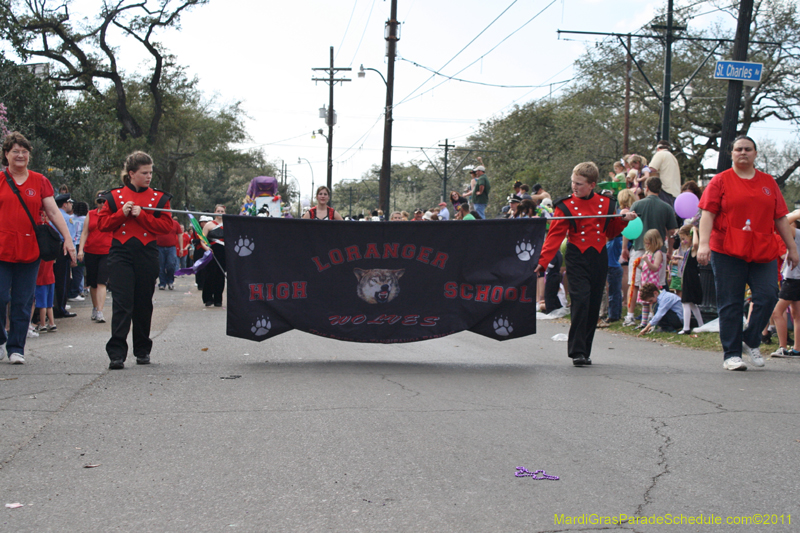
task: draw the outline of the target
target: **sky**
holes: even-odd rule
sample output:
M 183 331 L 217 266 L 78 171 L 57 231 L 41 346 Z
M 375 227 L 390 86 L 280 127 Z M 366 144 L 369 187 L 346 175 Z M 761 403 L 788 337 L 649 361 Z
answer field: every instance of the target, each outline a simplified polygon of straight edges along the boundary
M 334 46 L 335 66 L 354 70 L 336 74 L 353 80 L 334 85 L 334 106 L 339 120 L 334 129 L 333 182 L 359 178 L 382 159 L 385 86 L 377 72 L 367 71 L 364 79 L 356 76 L 360 65 L 386 73 L 384 26 L 390 15 L 390 0 L 311 0 L 277 1 L 215 0 L 182 15 L 181 29 L 162 32 L 160 41 L 199 82 L 199 86 L 217 106 L 242 101 L 251 140 L 243 148 L 262 147 L 269 161 L 286 163 L 290 179 L 295 179 L 304 200 L 310 197 L 313 186 L 326 183 L 327 143 L 321 134 L 312 139 L 312 131 L 328 129 L 318 110 L 329 102 L 328 84 L 311 79 L 327 75 L 311 68 L 330 67 L 330 47 Z M 496 3 L 477 0 L 398 0 L 398 19 L 401 23 L 394 87 L 393 163 L 437 157 L 436 147 L 446 141 L 461 147 L 484 121 L 503 116 L 516 105 L 548 97 L 573 77 L 573 62 L 600 36 L 558 36 L 557 30 L 633 33 L 647 23 L 666 2 L 615 0 L 502 0 Z M 690 26 L 705 26 L 719 20 L 733 28 L 736 21 L 702 0 L 698 17 L 689 21 Z M 141 55 L 132 42 L 121 44 L 122 63 L 130 71 L 145 70 Z M 463 79 L 486 84 L 524 86 L 516 88 L 503 88 L 446 80 L 410 62 Z M 90 13 L 99 0 L 75 0 L 71 13 Z M 675 9 L 694 4 L 700 0 L 676 0 Z M 780 129 L 763 134 L 781 135 Z

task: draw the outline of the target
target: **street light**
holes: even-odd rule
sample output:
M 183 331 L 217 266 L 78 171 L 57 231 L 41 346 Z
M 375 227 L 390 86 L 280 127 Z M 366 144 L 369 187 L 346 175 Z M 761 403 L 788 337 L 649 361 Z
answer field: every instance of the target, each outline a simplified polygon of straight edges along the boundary
M 397 0 L 392 0 L 390 13 L 390 17 L 385 26 L 385 39 L 387 43 L 387 74 L 385 78 L 378 70 L 361 66 L 358 73 L 358 78 L 365 78 L 365 70 L 371 70 L 379 73 L 386 86 L 386 98 L 383 154 L 381 172 L 379 184 L 379 207 L 387 215 L 390 211 L 390 193 L 392 130 L 393 91 L 394 81 L 394 71 L 397 42 L 399 38 L 397 15 Z
M 376 72 L 380 75 L 384 83 L 388 86 L 388 83 L 383 75 L 379 70 L 372 68 L 365 68 L 362 63 L 357 74 L 358 78 L 365 78 L 366 72 L 367 70 Z
M 357 74 L 359 78 L 365 78 L 367 70 L 377 72 L 386 86 L 387 93 L 386 98 L 383 154 L 381 172 L 379 183 L 379 207 L 383 210 L 385 214 L 389 213 L 391 169 L 391 146 L 392 124 L 392 110 L 393 88 L 379 70 L 372 68 L 365 68 L 362 63 Z M 393 80 L 393 61 L 390 75 Z

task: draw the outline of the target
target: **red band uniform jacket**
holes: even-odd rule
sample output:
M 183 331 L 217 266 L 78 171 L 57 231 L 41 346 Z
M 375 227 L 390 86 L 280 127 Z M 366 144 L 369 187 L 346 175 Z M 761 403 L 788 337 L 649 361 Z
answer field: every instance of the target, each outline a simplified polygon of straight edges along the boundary
M 173 220 L 170 214 L 159 211 L 150 211 L 143 209 L 138 217 L 124 215 L 122 206 L 129 201 L 142 208 L 151 207 L 170 209 L 170 203 L 171 195 L 153 188 L 148 188 L 137 191 L 135 187 L 131 185 L 112 190 L 105 196 L 106 202 L 98 214 L 98 227 L 101 231 L 112 232 L 112 246 L 118 243 L 123 245 L 131 239 L 136 238 L 143 246 L 155 241 L 157 234 L 169 233 L 173 227 Z
M 585 198 L 581 198 L 571 195 L 556 202 L 553 217 L 540 257 L 539 264 L 545 269 L 552 260 L 562 243 L 565 236 L 569 237 L 567 241 L 577 247 L 582 253 L 593 247 L 599 253 L 606 246 L 607 241 L 618 236 L 627 225 L 627 221 L 621 218 L 589 218 L 569 220 L 557 220 L 556 217 L 573 216 L 612 215 L 616 213 L 616 201 L 599 194 L 593 192 Z

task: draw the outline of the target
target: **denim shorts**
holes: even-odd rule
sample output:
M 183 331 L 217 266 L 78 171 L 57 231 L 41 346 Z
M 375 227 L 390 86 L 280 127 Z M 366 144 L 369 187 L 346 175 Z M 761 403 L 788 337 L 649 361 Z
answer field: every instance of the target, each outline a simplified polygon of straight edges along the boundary
M 37 285 L 35 291 L 35 308 L 52 308 L 54 300 L 54 290 L 55 284 L 50 284 L 48 285 Z

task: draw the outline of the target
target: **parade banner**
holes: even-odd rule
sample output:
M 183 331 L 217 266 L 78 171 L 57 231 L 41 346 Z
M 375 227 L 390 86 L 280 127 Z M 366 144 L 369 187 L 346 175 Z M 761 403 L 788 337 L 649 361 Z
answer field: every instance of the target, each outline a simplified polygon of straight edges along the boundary
M 293 329 L 333 339 L 358 342 L 403 343 L 437 338 L 466 330 L 498 340 L 519 338 L 536 332 L 536 267 L 544 237 L 546 219 L 537 219 L 431 222 L 372 222 L 326 221 L 239 216 L 223 216 L 228 280 L 227 335 L 260 342 Z

